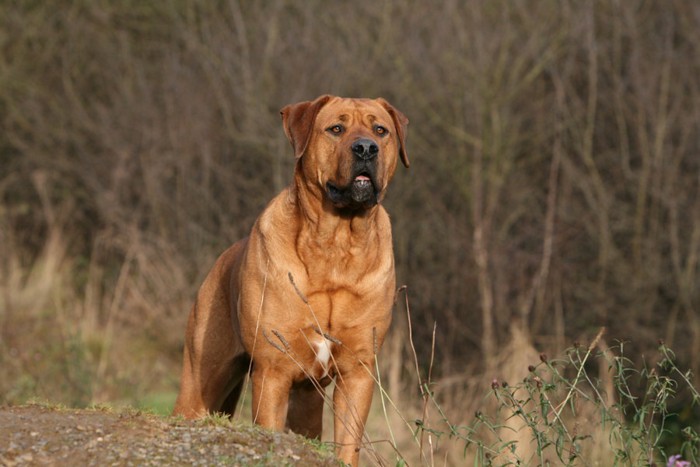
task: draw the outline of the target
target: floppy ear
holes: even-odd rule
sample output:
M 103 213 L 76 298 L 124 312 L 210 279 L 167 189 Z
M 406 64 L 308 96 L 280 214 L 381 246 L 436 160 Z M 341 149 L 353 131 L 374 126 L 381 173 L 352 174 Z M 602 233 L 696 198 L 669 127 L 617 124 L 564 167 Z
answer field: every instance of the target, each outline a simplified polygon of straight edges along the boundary
M 392 118 L 393 122 L 398 134 L 399 144 L 399 153 L 402 161 L 407 169 L 410 165 L 405 146 L 406 129 L 409 122 L 408 118 L 383 98 L 378 98 L 379 103 L 385 108 Z
M 280 111 L 283 121 L 283 125 L 285 133 L 293 147 L 297 159 L 301 157 L 305 152 L 311 137 L 316 117 L 319 111 L 328 101 L 332 97 L 329 95 L 323 95 L 312 101 L 306 101 L 286 106 Z

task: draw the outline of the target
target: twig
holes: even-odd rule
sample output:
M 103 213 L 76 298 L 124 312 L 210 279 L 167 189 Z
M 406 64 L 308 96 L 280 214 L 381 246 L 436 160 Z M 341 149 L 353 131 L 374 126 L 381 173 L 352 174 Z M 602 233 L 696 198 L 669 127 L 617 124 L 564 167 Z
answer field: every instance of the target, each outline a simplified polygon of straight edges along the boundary
M 584 369 L 585 363 L 589 357 L 592 351 L 598 343 L 605 331 L 605 327 L 602 327 L 595 338 L 589 346 L 583 360 L 580 365 L 575 380 L 574 378 L 573 383 L 565 399 L 561 403 L 559 408 L 555 412 L 558 419 L 561 412 L 566 405 L 568 401 L 571 397 Z

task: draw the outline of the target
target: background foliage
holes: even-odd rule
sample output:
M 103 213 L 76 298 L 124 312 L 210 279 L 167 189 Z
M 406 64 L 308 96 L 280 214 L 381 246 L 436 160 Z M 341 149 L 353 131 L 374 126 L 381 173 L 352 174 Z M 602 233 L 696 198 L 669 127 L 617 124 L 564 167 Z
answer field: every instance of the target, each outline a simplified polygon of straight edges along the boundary
M 690 1 L 477 1 L 296 2 L 282 0 L 258 2 L 173 0 L 168 2 L 59 0 L 52 2 L 1 2 L 0 12 L 0 402 L 16 402 L 36 395 L 77 405 L 114 400 L 136 401 L 177 388 L 184 322 L 195 291 L 216 256 L 231 242 L 245 235 L 265 203 L 291 179 L 293 159 L 277 113 L 284 105 L 325 93 L 386 98 L 410 117 L 408 148 L 412 168 L 398 173 L 385 204 L 392 215 L 399 282 L 407 285 L 417 354 L 430 354 L 433 323 L 437 323 L 434 374 L 448 396 L 501 375 L 517 341 L 528 349 L 558 354 L 575 340 L 590 340 L 602 325 L 609 330 L 599 345 L 623 339 L 640 359 L 662 339 L 675 350 L 681 367 L 700 370 L 700 54 L 700 5 Z M 403 302 L 399 301 L 393 334 L 384 351 L 396 357 L 384 365 L 390 384 L 398 388 L 410 370 Z

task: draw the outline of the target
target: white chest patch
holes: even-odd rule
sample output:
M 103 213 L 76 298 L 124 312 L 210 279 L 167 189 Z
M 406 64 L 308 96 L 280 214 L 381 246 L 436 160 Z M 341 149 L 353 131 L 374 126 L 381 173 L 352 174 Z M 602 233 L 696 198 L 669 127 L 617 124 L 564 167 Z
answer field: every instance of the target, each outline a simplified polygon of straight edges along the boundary
M 328 376 L 329 366 L 329 361 L 331 354 L 331 350 L 329 341 L 324 338 L 320 341 L 316 342 L 316 360 L 322 367 L 324 371 L 322 378 Z

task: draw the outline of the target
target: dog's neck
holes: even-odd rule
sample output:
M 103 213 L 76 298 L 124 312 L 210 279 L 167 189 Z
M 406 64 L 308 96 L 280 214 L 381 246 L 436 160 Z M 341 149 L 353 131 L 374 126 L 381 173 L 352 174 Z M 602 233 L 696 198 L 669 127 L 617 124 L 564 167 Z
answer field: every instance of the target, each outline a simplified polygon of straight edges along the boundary
M 303 182 L 300 177 L 295 177 L 295 181 L 289 189 L 289 194 L 295 202 L 296 208 L 300 210 L 300 218 L 299 232 L 304 231 L 314 237 L 316 241 L 320 241 L 327 244 L 345 244 L 349 241 L 353 244 L 363 243 L 375 238 L 378 212 L 382 209 L 379 204 L 366 209 L 353 210 L 336 208 L 328 198 L 323 190 L 317 186 L 311 187 L 307 184 L 304 190 L 298 184 Z

